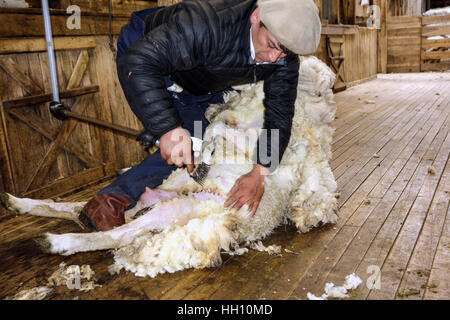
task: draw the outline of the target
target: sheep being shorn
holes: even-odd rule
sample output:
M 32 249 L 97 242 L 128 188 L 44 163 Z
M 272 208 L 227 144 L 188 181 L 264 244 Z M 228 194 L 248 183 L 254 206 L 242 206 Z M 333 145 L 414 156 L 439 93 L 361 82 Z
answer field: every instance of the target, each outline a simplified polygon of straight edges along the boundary
M 172 272 L 188 268 L 201 268 L 221 265 L 220 252 L 237 250 L 241 244 L 259 240 L 267 236 L 279 225 L 289 220 L 293 221 L 300 232 L 306 232 L 319 224 L 332 223 L 337 220 L 336 182 L 329 166 L 333 129 L 328 125 L 334 118 L 335 108 L 331 89 L 336 77 L 327 66 L 315 57 L 301 58 L 298 91 L 290 141 L 278 168 L 265 179 L 265 192 L 255 216 L 251 216 L 245 204 L 240 210 L 224 208 L 224 202 L 228 192 L 239 177 L 251 170 L 254 149 L 263 124 L 263 83 L 240 87 L 241 93 L 233 92 L 228 95 L 226 104 L 210 106 L 206 114 L 211 123 L 205 132 L 202 157 L 211 157 L 213 164 L 202 187 L 191 179 L 185 169 L 178 169 L 156 190 L 147 189 L 135 208 L 126 212 L 127 224 L 106 232 L 55 234 L 47 234 L 39 241 L 47 251 L 66 255 L 78 252 L 114 248 L 115 270 L 125 269 L 133 272 L 138 276 L 155 276 L 159 273 Z M 20 199 L 4 194 L 2 200 L 10 208 L 18 212 L 39 215 L 40 210 L 47 216 L 58 216 L 59 205 L 67 218 L 74 220 L 83 203 L 78 203 L 72 207 L 68 204 L 50 202 L 32 203 L 30 199 Z

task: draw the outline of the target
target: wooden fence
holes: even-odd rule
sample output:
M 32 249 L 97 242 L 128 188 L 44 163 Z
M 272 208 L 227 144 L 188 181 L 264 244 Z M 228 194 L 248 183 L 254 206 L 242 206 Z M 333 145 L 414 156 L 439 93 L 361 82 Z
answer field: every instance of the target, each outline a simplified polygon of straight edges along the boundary
M 446 36 L 450 34 L 450 15 L 444 16 L 410 16 L 388 17 L 387 21 L 388 51 L 387 72 L 409 72 L 432 71 L 444 71 L 450 69 L 450 39 Z M 428 39 L 431 37 L 437 37 L 443 39 Z

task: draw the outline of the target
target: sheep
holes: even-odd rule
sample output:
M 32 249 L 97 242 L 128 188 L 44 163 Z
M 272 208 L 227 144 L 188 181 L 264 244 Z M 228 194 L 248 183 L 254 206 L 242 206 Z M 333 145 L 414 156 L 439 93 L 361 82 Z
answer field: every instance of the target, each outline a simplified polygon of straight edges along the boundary
M 138 276 L 154 277 L 158 274 L 190 268 L 201 268 L 218 266 L 222 263 L 220 252 L 236 252 L 242 244 L 257 241 L 266 237 L 278 226 L 291 220 L 302 234 L 319 225 L 337 222 L 337 186 L 329 164 L 333 131 L 329 124 L 334 118 L 335 110 L 332 89 L 336 76 L 325 64 L 315 57 L 301 57 L 297 97 L 290 141 L 277 169 L 265 178 L 265 191 L 254 217 L 250 214 L 246 204 L 240 210 L 224 207 L 226 196 L 236 180 L 251 169 L 254 150 L 263 125 L 263 87 L 261 83 L 242 86 L 226 95 L 224 104 L 210 106 L 205 114 L 210 123 L 205 133 L 201 158 L 210 157 L 212 165 L 207 177 L 201 185 L 195 182 L 183 168 L 176 169 L 156 190 L 147 189 L 136 206 L 125 213 L 127 223 L 112 230 L 104 232 L 56 234 L 48 233 L 36 240 L 46 252 L 68 255 L 78 252 L 108 249 L 114 249 L 114 270 L 126 269 Z M 22 199 L 3 193 L 0 198 L 3 205 L 21 214 L 26 213 L 35 215 L 61 217 L 76 221 L 84 202 L 66 203 L 43 200 Z

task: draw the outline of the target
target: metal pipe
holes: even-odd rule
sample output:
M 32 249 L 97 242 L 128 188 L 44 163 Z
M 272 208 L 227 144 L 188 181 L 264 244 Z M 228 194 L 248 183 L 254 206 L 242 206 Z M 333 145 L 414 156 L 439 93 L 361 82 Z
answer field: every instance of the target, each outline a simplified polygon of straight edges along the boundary
M 65 110 L 63 112 L 65 116 L 69 117 L 70 118 L 74 118 L 81 121 L 94 124 L 111 129 L 115 131 L 130 135 L 135 137 L 139 135 L 141 132 L 137 130 L 122 126 L 114 124 L 98 119 L 87 116 L 69 111 Z
M 58 87 L 54 51 L 52 38 L 52 34 L 50 17 L 48 4 L 48 0 L 41 0 L 44 20 L 45 36 L 49 63 L 49 67 L 50 75 L 53 100 L 54 101 L 60 102 Z

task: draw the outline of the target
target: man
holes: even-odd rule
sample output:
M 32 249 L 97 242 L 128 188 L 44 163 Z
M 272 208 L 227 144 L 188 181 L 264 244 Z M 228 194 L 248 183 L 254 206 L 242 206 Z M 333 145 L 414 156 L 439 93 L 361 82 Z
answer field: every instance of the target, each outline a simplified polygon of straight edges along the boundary
M 265 100 L 264 129 L 267 129 L 267 143 L 262 147 L 270 160 L 272 149 L 279 156 L 274 161 L 279 162 L 289 141 L 297 89 L 299 61 L 298 55 L 312 54 L 316 49 L 320 40 L 321 26 L 317 8 L 312 0 L 194 0 L 188 0 L 169 7 L 152 9 L 134 14 L 131 23 L 122 29 L 118 42 L 117 68 L 120 82 L 132 110 L 142 122 L 148 135 L 160 141 L 160 149 L 119 177 L 87 203 L 80 216 L 83 223 L 102 231 L 109 230 L 124 223 L 124 211 L 135 204 L 146 187 L 155 188 L 175 169 L 185 165 L 189 173 L 193 171 L 191 141 L 189 134 L 194 135 L 194 121 L 202 121 L 204 131 L 208 123 L 204 116 L 204 112 L 210 103 L 221 103 L 223 92 L 232 86 L 264 80 Z M 273 163 L 261 161 L 259 149 L 257 158 L 252 170 L 237 180 L 224 205 L 239 208 L 246 204 L 254 215 L 264 192 L 264 179 Z M 271 129 L 279 129 L 279 140 L 276 146 L 271 145 Z M 179 94 L 167 90 L 174 82 L 184 89 Z

